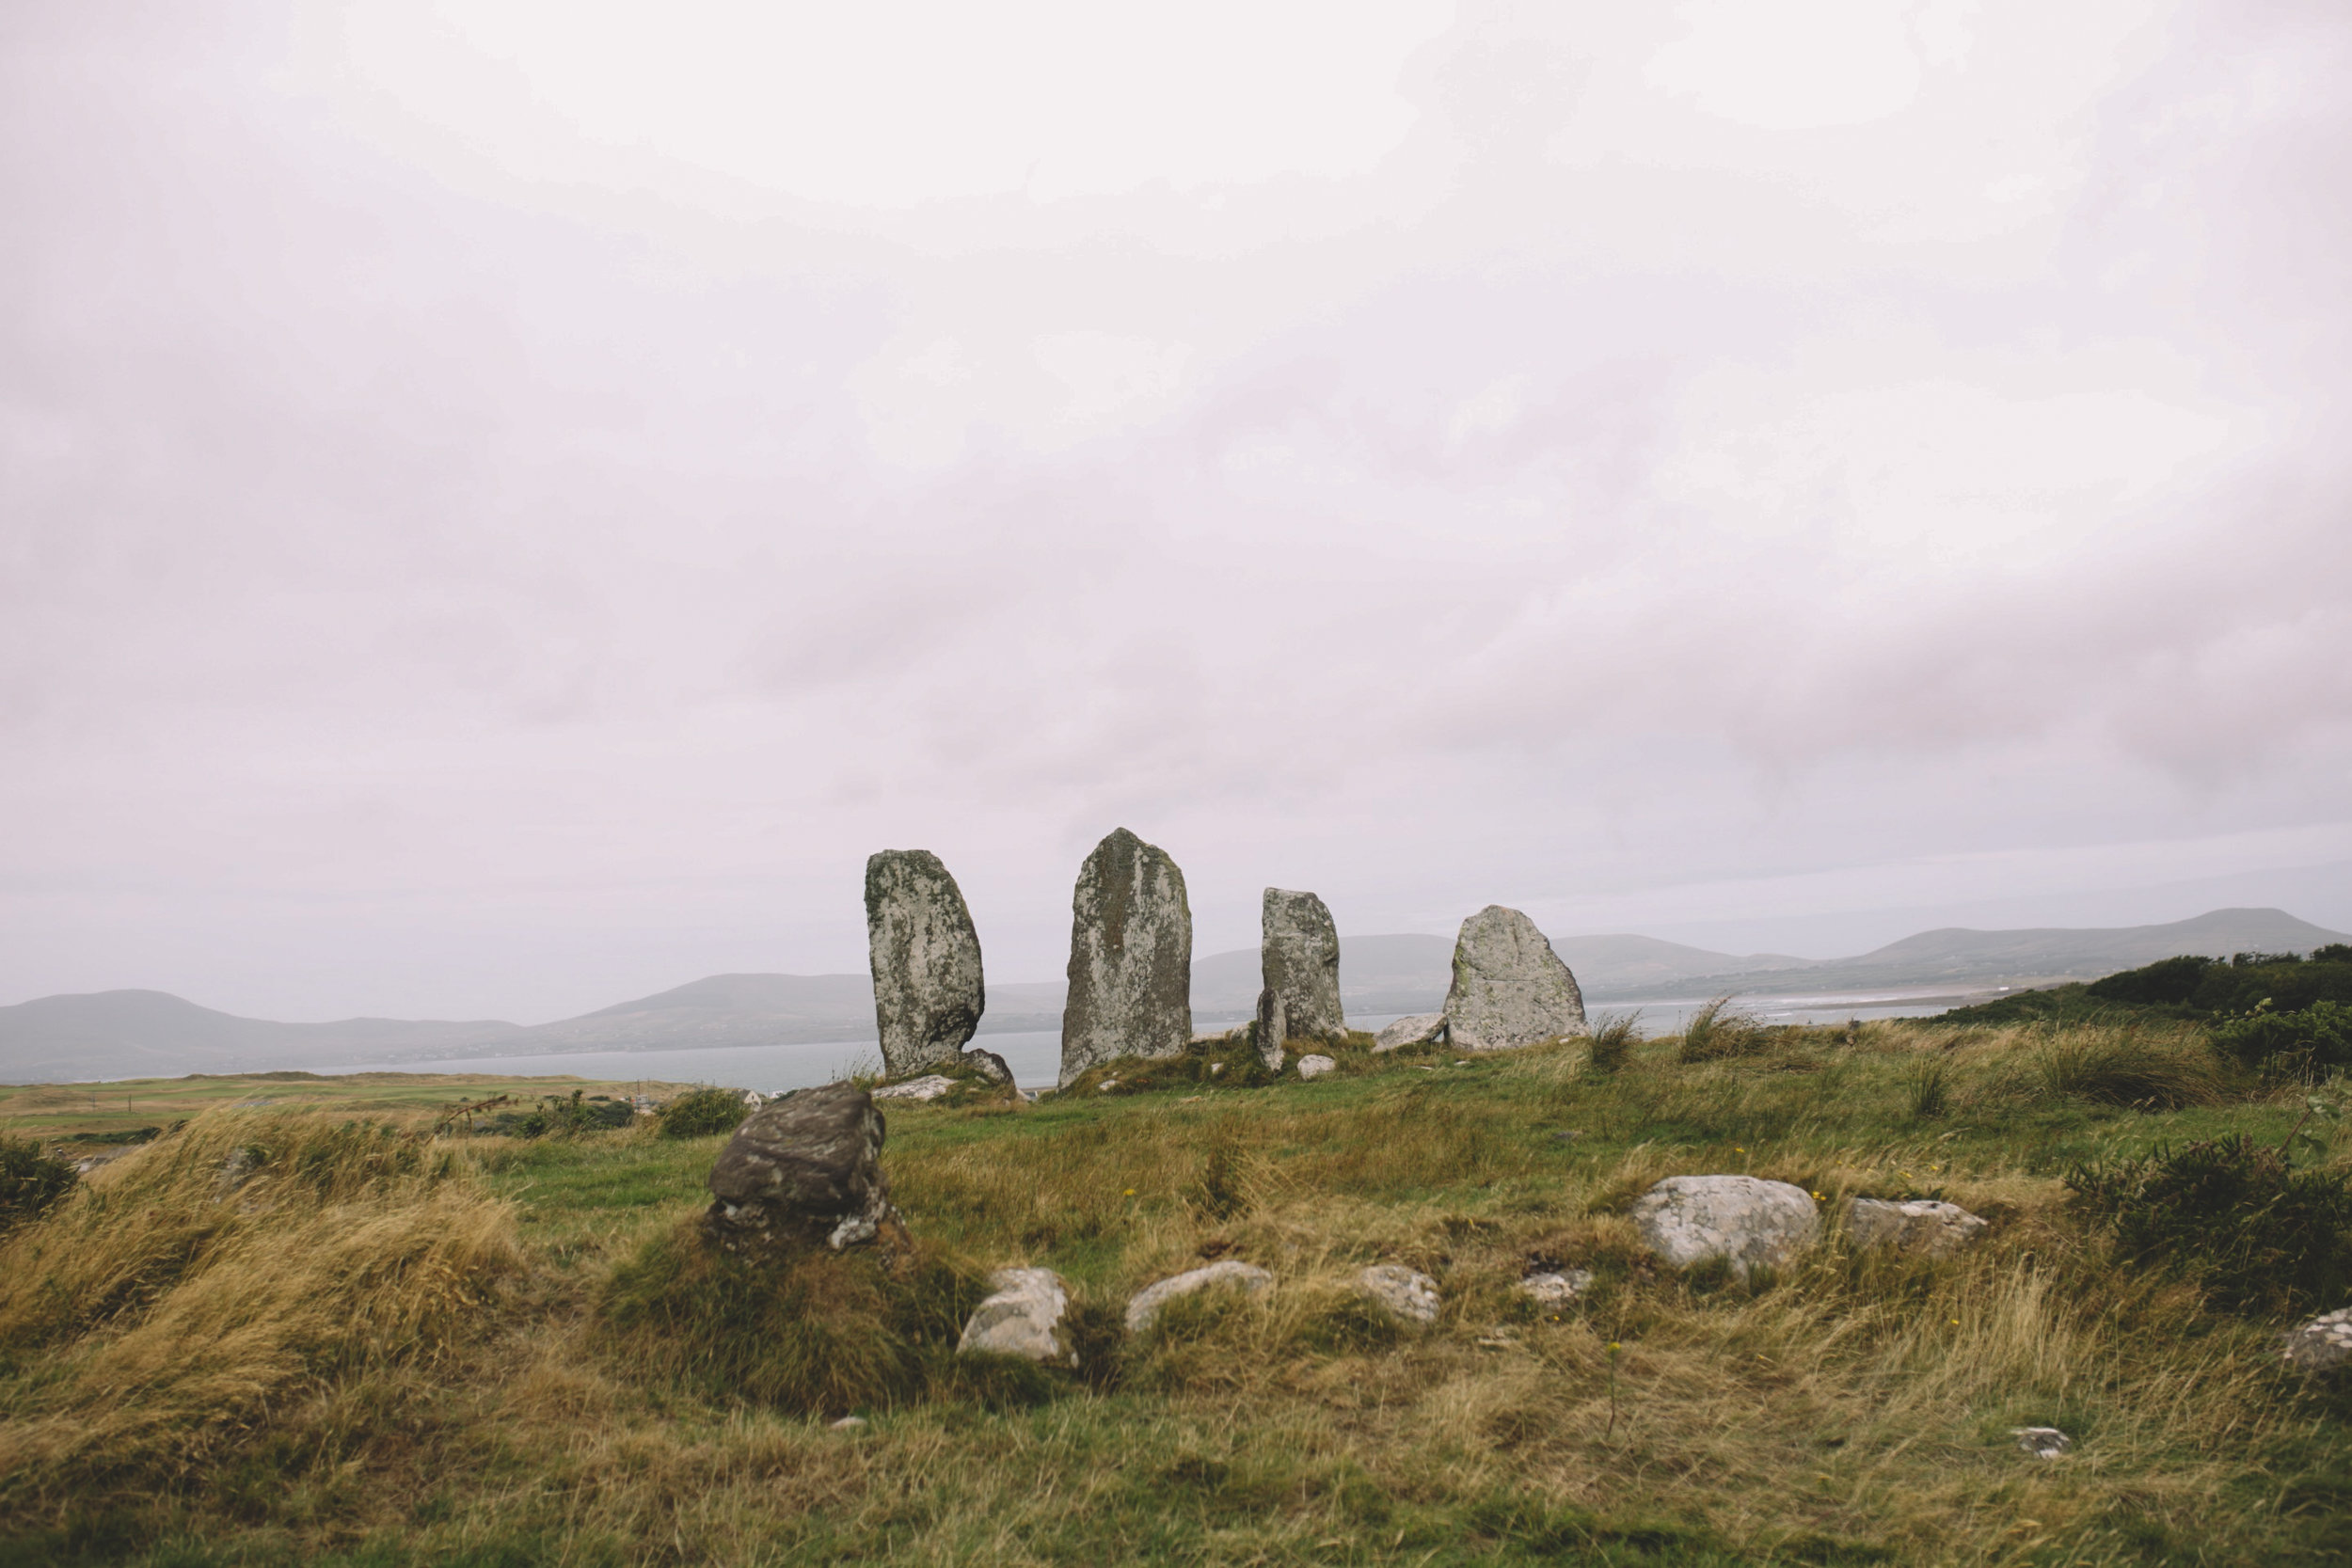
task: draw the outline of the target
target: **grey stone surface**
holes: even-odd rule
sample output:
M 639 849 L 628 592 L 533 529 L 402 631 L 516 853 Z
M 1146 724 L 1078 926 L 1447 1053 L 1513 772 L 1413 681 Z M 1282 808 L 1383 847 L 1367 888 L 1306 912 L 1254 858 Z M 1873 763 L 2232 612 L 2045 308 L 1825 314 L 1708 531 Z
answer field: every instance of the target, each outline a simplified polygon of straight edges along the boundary
M 1530 918 L 1518 911 L 1490 905 L 1463 922 L 1453 960 L 1453 978 L 1443 1011 L 1451 1044 L 1456 1049 L 1489 1050 L 1516 1048 L 1560 1036 L 1581 1036 L 1588 1032 L 1581 992 L 1571 973 Z
M 1311 1080 L 1335 1071 L 1338 1064 L 1333 1057 L 1318 1053 L 1309 1053 L 1300 1058 L 1297 1065 L 1298 1076 L 1303 1080 Z
M 1847 1212 L 1847 1232 L 1855 1244 L 1867 1247 L 1886 1247 L 1944 1257 L 1967 1245 L 1989 1228 L 1989 1222 L 1952 1203 L 1926 1200 L 1884 1200 L 1857 1197 L 1850 1200 Z
M 1287 1037 L 1285 1007 L 1279 992 L 1269 988 L 1261 990 L 1256 1018 L 1252 1025 L 1252 1040 L 1261 1058 L 1270 1072 L 1279 1073 L 1285 1062 L 1284 1041 Z
M 1121 827 L 1104 839 L 1083 863 L 1073 893 L 1073 918 L 1059 1080 L 1065 1085 L 1094 1065 L 1122 1055 L 1155 1057 L 1180 1054 L 1192 1037 L 1190 992 L 1192 925 L 1183 875 L 1168 855 Z
M 1435 1323 L 1441 1307 L 1436 1282 L 1428 1276 L 1399 1265 L 1376 1265 L 1364 1269 L 1359 1276 L 1359 1287 L 1379 1307 L 1400 1320 L 1422 1324 Z
M 2326 1313 L 2296 1327 L 2281 1338 L 2281 1354 L 2289 1364 L 2308 1371 L 2334 1370 L 2352 1359 L 2352 1307 Z
M 975 1033 L 986 1005 L 979 942 L 961 890 L 936 855 L 925 850 L 883 850 L 871 855 L 866 865 L 865 895 L 869 939 L 869 958 L 882 1053 L 887 1075 L 901 1076 L 953 1060 Z
M 1670 1177 L 1657 1183 L 1633 1205 L 1630 1214 L 1645 1243 L 1666 1263 L 1684 1268 L 1709 1259 L 1724 1258 L 1743 1280 L 1756 1266 L 1784 1267 L 1818 1238 L 1820 1223 L 1817 1205 L 1806 1192 L 1790 1184 L 1740 1175 Z
M 2061 1431 L 2053 1427 L 2034 1426 L 2010 1429 L 2010 1434 L 2014 1437 L 2020 1449 L 2039 1459 L 2049 1461 L 2061 1457 L 2072 1446 L 2072 1439 Z
M 904 1100 L 925 1102 L 943 1098 L 955 1088 L 955 1080 L 942 1074 L 931 1074 L 898 1084 L 879 1087 L 871 1091 L 873 1100 Z
M 1381 1029 L 1375 1037 L 1375 1052 L 1385 1052 L 1438 1040 L 1444 1033 L 1447 1017 L 1442 1012 L 1399 1018 Z
M 1577 1299 L 1591 1287 L 1594 1276 L 1589 1270 L 1573 1269 L 1563 1272 L 1550 1271 L 1533 1274 L 1520 1280 L 1515 1288 L 1542 1305 L 1552 1306 L 1565 1305 Z
M 1256 1294 L 1273 1287 L 1273 1275 L 1261 1267 L 1233 1259 L 1224 1259 L 1157 1281 L 1134 1294 L 1125 1310 L 1125 1327 L 1130 1334 L 1140 1333 L 1149 1328 L 1168 1301 L 1213 1286 L 1227 1285 Z
M 1262 982 L 1282 1001 L 1288 1038 L 1328 1040 L 1343 1037 L 1346 1031 L 1339 983 L 1340 943 L 1331 915 L 1321 898 L 1312 893 L 1266 888 L 1262 904 Z
M 847 1083 L 798 1090 L 771 1101 L 741 1124 L 718 1158 L 707 1183 L 714 1197 L 705 1218 L 711 1238 L 730 1250 L 749 1253 L 822 1245 L 836 1249 L 873 1240 L 883 1224 L 895 1217 L 880 1159 L 885 1132 L 884 1118 L 866 1091 Z
M 995 1085 L 1010 1085 L 1013 1081 L 1013 1076 L 1009 1065 L 999 1053 L 975 1047 L 962 1053 L 962 1059 L 976 1069 L 989 1082 Z
M 993 1293 L 982 1301 L 965 1325 L 958 1344 L 959 1354 L 977 1352 L 1015 1356 L 1045 1364 L 1075 1367 L 1079 1360 L 1062 1323 L 1070 1304 L 1066 1286 L 1053 1271 L 1040 1268 L 1014 1268 L 996 1271 L 990 1279 Z

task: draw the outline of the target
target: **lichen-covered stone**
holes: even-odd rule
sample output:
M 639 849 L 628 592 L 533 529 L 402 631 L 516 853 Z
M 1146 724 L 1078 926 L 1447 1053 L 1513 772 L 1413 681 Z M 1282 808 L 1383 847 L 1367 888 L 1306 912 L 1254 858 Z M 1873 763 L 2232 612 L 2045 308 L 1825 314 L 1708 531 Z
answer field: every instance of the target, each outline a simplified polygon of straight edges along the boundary
M 882 850 L 868 858 L 865 888 L 871 971 L 882 1054 L 887 1075 L 901 1076 L 953 1061 L 976 1031 L 986 1006 L 981 952 L 968 909 L 956 882 L 936 855 L 925 850 Z
M 1065 1086 L 1091 1067 L 1119 1056 L 1159 1057 L 1180 1054 L 1192 1036 L 1190 999 L 1192 925 L 1183 875 L 1168 854 L 1121 827 L 1104 839 L 1084 862 L 1073 893 L 1073 918 L 1059 1080 Z
M 1365 1268 L 1358 1277 L 1359 1288 L 1381 1308 L 1401 1321 L 1421 1324 L 1434 1323 L 1439 1313 L 1441 1302 L 1435 1280 L 1421 1273 L 1397 1265 L 1376 1265 Z
M 1288 1037 L 1327 1041 L 1344 1037 L 1346 1029 L 1339 985 L 1340 945 L 1332 917 L 1321 898 L 1312 893 L 1265 888 L 1262 906 L 1262 972 L 1263 985 L 1280 999 Z
M 880 1160 L 886 1127 L 868 1092 L 850 1084 L 837 1084 L 799 1090 L 771 1101 L 739 1126 L 710 1172 L 708 1187 L 715 1197 L 705 1217 L 708 1234 L 728 1250 L 754 1253 L 822 1245 L 837 1249 L 871 1241 L 895 1215 Z
M 1444 1034 L 1446 1020 L 1444 1013 L 1422 1014 L 1396 1019 L 1377 1033 L 1374 1050 L 1382 1053 L 1439 1040 Z
M 1915 1251 L 1943 1257 L 1968 1245 L 1989 1227 L 1989 1222 L 1956 1205 L 1942 1201 L 1917 1200 L 1893 1201 L 1859 1197 L 1850 1200 L 1847 1215 L 1847 1234 L 1856 1245 Z
M 1013 1074 L 1003 1055 L 982 1049 L 975 1048 L 963 1052 L 961 1059 L 977 1070 L 984 1080 L 993 1085 L 1005 1085 L 1013 1084 Z
M 2306 1371 L 2334 1371 L 2352 1360 L 2352 1307 L 2328 1312 L 2300 1324 L 2281 1338 L 2281 1354 L 2289 1364 Z
M 1672 1177 L 1658 1182 L 1632 1206 L 1631 1216 L 1644 1243 L 1665 1262 L 1680 1269 L 1715 1258 L 1724 1259 L 1743 1280 L 1755 1267 L 1784 1268 L 1818 1237 L 1820 1223 L 1818 1206 L 1803 1188 L 1739 1174 Z
M 1335 1071 L 1338 1065 L 1334 1057 L 1318 1053 L 1309 1053 L 1300 1058 L 1297 1065 L 1297 1074 L 1303 1080 L 1311 1080 Z
M 905 1082 L 877 1088 L 870 1092 L 876 1101 L 898 1099 L 925 1102 L 944 1098 L 955 1088 L 955 1080 L 941 1074 L 930 1074 Z
M 1079 1358 L 1063 1324 L 1070 1300 L 1063 1281 L 1051 1269 L 1015 1268 L 995 1271 L 990 1280 L 993 1292 L 979 1304 L 964 1327 L 957 1346 L 959 1354 L 982 1353 L 1014 1356 L 1050 1365 L 1077 1367 Z
M 1453 978 L 1443 1011 L 1450 1043 L 1458 1050 L 1513 1049 L 1554 1037 L 1588 1034 L 1581 991 L 1570 971 L 1531 919 L 1519 911 L 1490 905 L 1463 922 L 1453 962 Z
M 1213 1286 L 1232 1286 L 1254 1295 L 1273 1287 L 1274 1276 L 1262 1267 L 1233 1259 L 1223 1259 L 1157 1281 L 1134 1294 L 1125 1310 L 1126 1331 L 1134 1335 L 1148 1329 L 1168 1301 Z
M 1285 1007 L 1279 993 L 1269 987 L 1261 991 L 1252 1030 L 1252 1040 L 1262 1061 L 1269 1072 L 1279 1073 L 1284 1065 L 1286 1054 L 1283 1043 L 1287 1037 Z

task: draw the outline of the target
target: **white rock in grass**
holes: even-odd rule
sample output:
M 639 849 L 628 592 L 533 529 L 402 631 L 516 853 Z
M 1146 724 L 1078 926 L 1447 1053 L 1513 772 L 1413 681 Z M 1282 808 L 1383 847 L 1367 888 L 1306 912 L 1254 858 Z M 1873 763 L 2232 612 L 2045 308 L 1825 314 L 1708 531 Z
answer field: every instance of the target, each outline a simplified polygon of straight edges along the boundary
M 876 1088 L 870 1092 L 876 1101 L 899 1099 L 925 1102 L 943 1098 L 954 1088 L 955 1081 L 944 1075 L 932 1074 L 896 1085 Z
M 1564 1272 L 1547 1272 L 1531 1275 L 1519 1281 L 1516 1288 L 1541 1305 L 1564 1305 L 1577 1299 L 1591 1286 L 1594 1276 L 1589 1270 L 1576 1269 Z
M 2319 1316 L 2286 1333 L 2280 1348 L 2285 1361 L 2306 1371 L 2332 1370 L 2352 1360 L 2352 1307 Z
M 1426 1275 L 1398 1265 L 1376 1265 L 1364 1269 L 1359 1276 L 1359 1287 L 1379 1306 L 1398 1319 L 1424 1325 L 1436 1322 L 1441 1303 L 1435 1281 Z
M 2021 1450 L 2045 1461 L 2054 1460 L 2063 1455 L 2072 1447 L 2072 1440 L 2064 1433 L 2053 1427 L 2035 1426 L 2010 1429 Z
M 1630 1214 L 1645 1243 L 1665 1262 L 1681 1269 L 1711 1259 L 1724 1259 L 1742 1280 L 1757 1266 L 1783 1268 L 1817 1238 L 1820 1228 L 1819 1210 L 1808 1194 L 1791 1184 L 1740 1175 L 1668 1177 L 1634 1203 Z
M 1446 1021 L 1442 1012 L 1398 1018 L 1376 1034 L 1374 1051 L 1386 1052 L 1436 1040 L 1443 1035 Z
M 1168 1301 L 1216 1285 L 1232 1285 L 1253 1294 L 1271 1289 L 1274 1281 L 1270 1273 L 1261 1267 L 1234 1259 L 1223 1259 L 1151 1284 L 1132 1297 L 1125 1309 L 1125 1326 L 1130 1334 L 1138 1334 L 1149 1328 Z
M 1847 1217 L 1848 1234 L 1857 1245 L 1922 1252 L 1931 1256 L 1947 1256 L 1964 1247 L 1989 1228 L 1988 1221 L 1948 1202 L 1923 1200 L 1896 1201 L 1856 1197 L 1850 1201 Z
M 958 1354 L 977 1352 L 1015 1356 L 1045 1364 L 1076 1367 L 1078 1358 L 1061 1324 L 1070 1304 L 1064 1282 L 1052 1270 L 1034 1268 L 1001 1269 L 990 1276 L 993 1292 L 980 1304 L 965 1325 L 958 1345 Z
M 1334 1071 L 1338 1065 L 1333 1057 L 1317 1053 L 1311 1053 L 1301 1057 L 1297 1064 L 1298 1076 L 1303 1080 L 1311 1080 Z

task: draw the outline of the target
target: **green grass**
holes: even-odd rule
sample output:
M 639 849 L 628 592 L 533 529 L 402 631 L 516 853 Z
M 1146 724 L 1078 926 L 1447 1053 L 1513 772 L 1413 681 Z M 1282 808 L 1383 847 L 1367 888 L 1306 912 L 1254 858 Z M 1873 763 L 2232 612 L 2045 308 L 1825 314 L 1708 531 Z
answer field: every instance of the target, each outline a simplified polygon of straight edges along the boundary
M 625 1133 L 423 1145 L 432 1161 L 314 1190 L 287 1178 L 268 1205 L 218 1204 L 202 1159 L 159 1186 L 172 1151 L 262 1138 L 200 1122 L 122 1159 L 0 1253 L 0 1270 L 28 1277 L 96 1245 L 136 1196 L 149 1294 L 0 1357 L 0 1562 L 174 1563 L 1914 1563 L 2329 1562 L 2352 1550 L 2352 1397 L 2285 1373 L 2271 1345 L 2280 1319 L 2209 1299 L 2191 1271 L 2126 1252 L 2066 1188 L 2067 1172 L 2232 1135 L 2277 1147 L 2303 1107 L 2180 1035 L 1869 1025 L 1860 1030 L 1752 1029 L 1737 1053 L 1684 1062 L 1682 1040 L 1630 1041 L 1614 1071 L 1587 1073 L 1578 1046 L 1469 1057 L 1340 1048 L 1340 1071 L 1314 1084 L 1255 1082 L 1238 1056 L 1133 1066 L 1037 1104 L 891 1105 L 885 1165 L 916 1246 L 756 1269 L 702 1249 L 692 1227 L 722 1138 Z M 351 1290 L 379 1323 L 395 1302 L 268 1237 L 349 1237 L 371 1224 L 420 1249 L 462 1215 L 474 1249 L 431 1278 L 452 1303 L 397 1354 L 312 1310 L 269 1393 L 191 1447 L 122 1442 L 101 1467 L 59 1423 L 135 1417 L 92 1370 L 140 1335 L 167 1368 L 165 1328 L 219 1245 L 248 1260 L 206 1297 L 215 1342 L 265 1336 L 238 1305 Z M 1776 1280 L 1661 1269 L 1639 1247 L 1624 1210 L 1663 1175 L 1740 1171 L 1805 1184 L 1833 1219 L 1826 1243 Z M 953 1355 L 953 1338 L 993 1267 L 1050 1265 L 1073 1282 L 1085 1367 L 1073 1375 Z M 1995 1222 L 1977 1250 L 1947 1260 L 1854 1253 L 1834 1218 L 1844 1195 L 1950 1196 Z M 1188 1297 L 1136 1340 L 1116 1328 L 1133 1289 L 1214 1256 L 1248 1259 L 1278 1276 L 1266 1295 Z M 1347 1283 L 1365 1263 L 1394 1261 L 1432 1274 L 1447 1303 L 1437 1325 L 1406 1330 L 1371 1314 Z M 1589 1268 L 1596 1283 L 1577 1305 L 1541 1311 L 1512 1286 L 1533 1265 Z M 2077 1439 L 2056 1465 L 2020 1455 L 2007 1429 L 2045 1422 Z M 279 1143 L 362 1173 L 342 1143 L 310 1132 Z M 114 1276 L 96 1254 L 57 1277 L 85 1294 Z M 278 1256 L 303 1287 L 268 1285 Z

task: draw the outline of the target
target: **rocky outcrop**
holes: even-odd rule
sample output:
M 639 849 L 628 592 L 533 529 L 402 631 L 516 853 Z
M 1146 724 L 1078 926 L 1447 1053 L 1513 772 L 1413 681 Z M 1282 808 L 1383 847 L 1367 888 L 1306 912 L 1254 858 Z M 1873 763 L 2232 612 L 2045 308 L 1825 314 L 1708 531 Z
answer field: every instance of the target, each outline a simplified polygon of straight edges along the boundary
M 1311 893 L 1265 888 L 1262 907 L 1262 971 L 1263 986 L 1281 1000 L 1288 1037 L 1329 1041 L 1343 1037 L 1346 1032 L 1339 984 L 1340 944 L 1330 912 L 1319 896 Z
M 1157 1281 L 1132 1296 L 1124 1312 L 1127 1332 L 1137 1335 L 1150 1327 L 1167 1302 L 1213 1286 L 1231 1286 L 1255 1295 L 1272 1288 L 1273 1275 L 1259 1266 L 1232 1259 L 1224 1259 Z
M 977 934 L 961 891 L 937 856 L 925 850 L 883 850 L 868 858 L 865 894 L 869 940 L 869 958 L 882 1053 L 887 1075 L 900 1076 L 953 1061 L 976 1031 L 985 1005 L 981 954 Z
M 1079 1360 L 1063 1323 L 1069 1307 L 1068 1288 L 1053 1271 L 1040 1268 L 1012 1268 L 996 1271 L 989 1279 L 993 1292 L 982 1301 L 967 1322 L 957 1346 L 959 1354 L 980 1353 L 1015 1356 L 1041 1363 L 1075 1368 Z
M 1104 839 L 1083 863 L 1073 894 L 1073 918 L 1059 1080 L 1065 1086 L 1092 1066 L 1123 1055 L 1153 1057 L 1180 1054 L 1192 1036 L 1190 1000 L 1192 926 L 1183 875 L 1168 855 L 1121 827 Z
M 1818 1208 L 1806 1191 L 1790 1184 L 1739 1175 L 1670 1177 L 1657 1183 L 1632 1206 L 1631 1216 L 1643 1241 L 1662 1261 L 1678 1268 L 1715 1259 L 1723 1259 L 1744 1280 L 1755 1267 L 1784 1268 L 1817 1239 L 1820 1223 Z
M 1572 974 L 1534 923 L 1522 911 L 1491 905 L 1463 922 L 1453 962 L 1453 979 L 1443 1011 L 1450 1042 L 1456 1050 L 1495 1050 L 1520 1047 L 1549 1038 L 1588 1034 L 1581 992 Z
M 1358 1277 L 1359 1288 L 1379 1307 L 1396 1319 L 1418 1324 L 1433 1323 L 1438 1318 L 1441 1303 L 1435 1279 L 1399 1265 L 1376 1265 L 1364 1269 Z
M 1268 1071 L 1279 1074 L 1287 1059 L 1283 1043 L 1287 1037 L 1285 1008 L 1279 992 L 1268 987 L 1261 991 L 1252 1030 L 1252 1039 L 1261 1059 Z
M 1438 1041 L 1444 1033 L 1446 1019 L 1442 1012 L 1424 1015 L 1413 1015 L 1397 1019 L 1377 1033 L 1374 1048 L 1376 1053 Z
M 846 1083 L 799 1090 L 772 1101 L 739 1125 L 707 1178 L 714 1199 L 705 1217 L 711 1239 L 733 1252 L 758 1253 L 799 1247 L 826 1246 L 836 1249 L 871 1241 L 895 1215 L 880 1162 L 885 1122 L 866 1091 Z
M 1989 1228 L 1988 1221 L 1948 1202 L 1922 1200 L 1893 1201 L 1856 1197 L 1850 1201 L 1847 1212 L 1847 1233 L 1855 1245 L 1921 1252 L 1932 1256 L 1946 1256 L 1967 1245 Z

